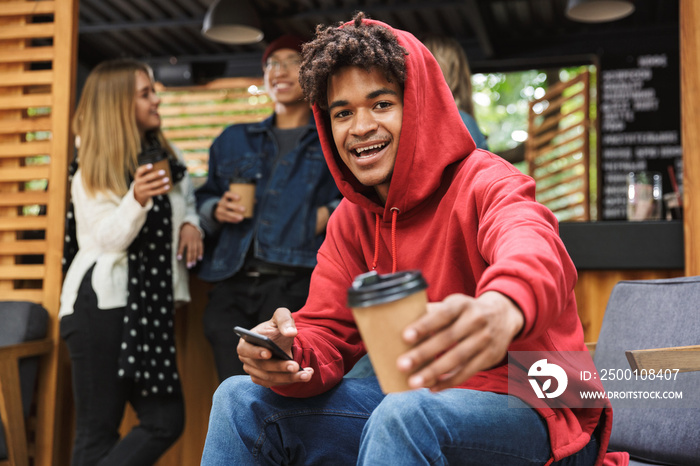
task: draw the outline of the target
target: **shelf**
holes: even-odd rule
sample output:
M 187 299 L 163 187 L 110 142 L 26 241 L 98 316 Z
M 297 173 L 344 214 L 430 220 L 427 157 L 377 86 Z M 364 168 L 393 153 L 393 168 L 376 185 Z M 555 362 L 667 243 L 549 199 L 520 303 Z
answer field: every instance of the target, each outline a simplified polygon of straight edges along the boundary
M 684 244 L 683 221 L 677 221 L 656 221 L 638 222 L 616 221 L 580 222 L 563 222 L 559 224 L 560 235 L 577 269 L 684 269 Z

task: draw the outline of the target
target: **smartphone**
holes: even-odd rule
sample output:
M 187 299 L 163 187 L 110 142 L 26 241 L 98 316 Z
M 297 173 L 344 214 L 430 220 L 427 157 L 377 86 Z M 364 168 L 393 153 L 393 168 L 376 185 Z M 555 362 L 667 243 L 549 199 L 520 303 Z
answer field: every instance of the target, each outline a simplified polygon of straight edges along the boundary
M 275 343 L 268 337 L 259 334 L 238 326 L 234 327 L 234 332 L 240 337 L 252 344 L 263 347 L 271 351 L 274 358 L 285 360 L 292 360 L 292 358 L 286 353 Z

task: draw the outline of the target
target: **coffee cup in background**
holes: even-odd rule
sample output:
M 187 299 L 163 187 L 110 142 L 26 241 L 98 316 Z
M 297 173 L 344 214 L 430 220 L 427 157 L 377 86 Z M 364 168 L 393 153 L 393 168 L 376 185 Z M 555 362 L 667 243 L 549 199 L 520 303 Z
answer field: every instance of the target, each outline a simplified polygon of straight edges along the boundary
M 239 195 L 240 199 L 237 204 L 245 207 L 245 212 L 243 212 L 243 218 L 253 218 L 255 199 L 255 193 L 256 185 L 254 180 L 240 177 L 234 177 L 230 179 L 229 189 L 230 191 Z
M 415 321 L 426 312 L 427 304 L 426 283 L 420 271 L 413 270 L 381 275 L 374 271 L 357 276 L 348 292 L 348 305 L 351 309 L 383 392 L 388 393 L 410 390 L 408 383 L 408 375 L 397 368 L 397 358 L 408 351 L 412 347 L 404 342 L 402 334 L 406 327 Z
M 627 179 L 627 219 L 631 221 L 660 220 L 662 208 L 662 180 L 661 173 L 653 171 L 641 171 L 637 172 L 629 172 Z
M 165 173 L 164 177 L 167 177 L 170 181 L 168 191 L 169 191 L 173 183 L 168 155 L 166 151 L 159 147 L 156 147 L 145 151 L 138 156 L 138 163 L 140 166 L 150 164 L 154 165 L 153 166 L 152 170 L 156 171 L 163 170 Z

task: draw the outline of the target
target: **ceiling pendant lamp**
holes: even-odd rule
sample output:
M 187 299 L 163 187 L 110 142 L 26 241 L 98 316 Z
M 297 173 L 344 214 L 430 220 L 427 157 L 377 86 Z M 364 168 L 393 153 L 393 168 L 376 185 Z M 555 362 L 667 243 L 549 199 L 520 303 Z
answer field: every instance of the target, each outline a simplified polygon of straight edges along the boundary
M 259 42 L 263 39 L 264 35 L 261 29 L 260 21 L 256 12 L 248 0 L 215 0 L 209 8 L 204 18 L 202 32 L 205 37 L 213 41 L 231 44 L 250 44 Z
M 570 19 L 575 21 L 593 23 L 606 22 L 621 19 L 633 13 L 635 9 L 634 5 L 631 0 L 568 0 L 566 11 L 566 16 Z

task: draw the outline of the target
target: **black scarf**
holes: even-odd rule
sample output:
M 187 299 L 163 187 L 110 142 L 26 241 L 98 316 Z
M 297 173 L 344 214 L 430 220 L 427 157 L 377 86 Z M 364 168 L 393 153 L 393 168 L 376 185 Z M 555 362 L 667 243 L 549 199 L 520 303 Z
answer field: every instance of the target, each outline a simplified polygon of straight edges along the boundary
M 78 247 L 76 225 L 74 215 L 74 207 L 72 197 L 70 197 L 67 207 L 64 228 L 64 244 L 62 262 L 62 270 L 64 277 L 68 270 L 79 248 Z M 76 155 L 68 168 L 68 189 L 70 190 L 73 178 L 78 168 L 78 159 Z
M 172 270 L 172 249 L 173 245 L 172 214 L 169 196 L 165 194 L 152 197 L 153 205 L 148 214 L 144 225 L 128 249 L 128 272 L 127 305 L 125 314 L 118 375 L 125 378 L 133 378 L 142 396 L 177 393 L 181 389 L 176 365 L 174 331 L 174 302 Z M 185 167 L 169 158 L 173 185 L 183 179 L 186 171 Z M 147 149 L 153 151 L 152 146 Z
M 128 268 L 127 302 L 119 360 L 118 377 L 123 378 L 132 378 L 142 396 L 178 393 L 181 389 L 176 363 L 174 333 L 174 302 L 172 270 L 172 249 L 173 245 L 172 214 L 169 195 L 160 195 L 152 198 L 153 204 L 139 233 L 127 250 Z M 67 209 L 63 267 L 66 271 L 78 249 L 77 244 L 73 206 L 72 201 Z M 186 173 L 186 167 L 170 156 L 171 181 L 173 185 L 182 180 Z M 77 158 L 69 169 L 70 181 L 77 168 Z M 152 142 L 149 150 L 153 151 Z

